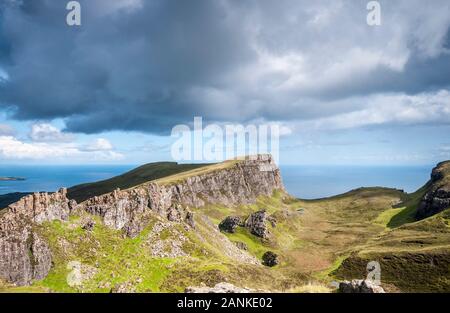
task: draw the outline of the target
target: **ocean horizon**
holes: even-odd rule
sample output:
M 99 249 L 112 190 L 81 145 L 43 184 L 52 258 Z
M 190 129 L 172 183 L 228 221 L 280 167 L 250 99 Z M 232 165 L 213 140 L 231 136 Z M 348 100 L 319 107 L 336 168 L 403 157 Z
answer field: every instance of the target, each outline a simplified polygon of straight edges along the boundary
M 431 171 L 436 165 L 404 166 L 303 166 L 296 166 L 281 166 L 280 168 L 284 184 L 288 192 L 294 196 L 303 199 L 315 199 L 328 197 L 341 194 L 362 187 L 386 187 L 404 190 L 406 192 L 410 193 L 414 192 L 424 185 L 430 178 Z
M 288 192 L 293 196 L 304 199 L 315 199 L 337 195 L 361 187 L 373 187 L 377 186 L 401 189 L 408 193 L 413 192 L 422 186 L 428 181 L 433 165 L 421 166 L 320 166 L 290 165 L 280 167 L 284 184 Z M 70 187 L 75 185 L 107 179 L 128 171 L 136 167 L 136 165 L 70 165 L 66 166 L 60 165 L 32 165 L 2 165 L 0 169 L 0 177 L 22 177 L 26 179 L 22 181 L 0 181 L 0 195 L 16 192 L 53 192 L 62 187 Z

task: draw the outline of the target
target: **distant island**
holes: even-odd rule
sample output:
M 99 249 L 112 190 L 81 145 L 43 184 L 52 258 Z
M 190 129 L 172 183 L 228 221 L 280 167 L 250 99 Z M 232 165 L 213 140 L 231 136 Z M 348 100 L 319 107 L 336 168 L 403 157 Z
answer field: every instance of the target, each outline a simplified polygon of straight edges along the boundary
M 17 177 L 0 177 L 0 181 L 22 181 L 26 180 L 25 178 Z

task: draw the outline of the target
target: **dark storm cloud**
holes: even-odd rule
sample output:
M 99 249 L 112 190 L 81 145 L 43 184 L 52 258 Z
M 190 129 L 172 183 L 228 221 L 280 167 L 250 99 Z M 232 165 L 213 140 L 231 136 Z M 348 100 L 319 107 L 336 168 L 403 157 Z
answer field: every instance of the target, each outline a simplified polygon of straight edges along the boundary
M 385 4 L 383 28 L 372 29 L 365 25 L 365 3 L 332 1 L 218 1 L 196 0 L 182 1 L 96 0 L 82 1 L 82 27 L 68 27 L 65 23 L 66 1 L 37 0 L 7 1 L 0 9 L 0 65 L 8 74 L 9 80 L 0 84 L 0 108 L 13 108 L 13 118 L 21 120 L 64 118 L 69 131 L 91 133 L 109 130 L 135 130 L 157 133 L 167 133 L 175 123 L 192 121 L 193 116 L 200 115 L 210 120 L 245 121 L 256 117 L 280 120 L 317 118 L 357 109 L 352 102 L 335 107 L 332 101 L 357 95 L 395 91 L 413 93 L 449 87 L 450 56 L 442 52 L 446 45 L 439 36 L 448 29 L 448 3 L 436 3 L 433 9 L 421 10 L 419 1 L 399 2 L 395 5 Z M 407 10 L 402 18 L 393 9 Z

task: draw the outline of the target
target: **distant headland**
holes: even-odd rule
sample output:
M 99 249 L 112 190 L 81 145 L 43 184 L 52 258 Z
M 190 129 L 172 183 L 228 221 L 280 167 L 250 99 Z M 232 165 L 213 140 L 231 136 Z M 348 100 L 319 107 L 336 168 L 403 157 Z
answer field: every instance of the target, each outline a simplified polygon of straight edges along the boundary
M 0 181 L 23 181 L 27 179 L 20 177 L 1 177 L 0 175 Z

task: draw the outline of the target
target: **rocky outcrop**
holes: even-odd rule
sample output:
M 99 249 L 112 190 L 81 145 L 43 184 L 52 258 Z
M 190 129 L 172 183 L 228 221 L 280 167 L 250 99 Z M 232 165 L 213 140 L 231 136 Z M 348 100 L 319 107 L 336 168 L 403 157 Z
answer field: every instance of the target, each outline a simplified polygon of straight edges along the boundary
M 240 226 L 244 226 L 244 224 L 241 218 L 237 216 L 228 216 L 222 221 L 221 222 L 218 226 L 221 231 L 229 233 L 235 233 L 236 229 Z
M 264 253 L 262 257 L 263 265 L 270 267 L 273 267 L 279 264 L 279 262 L 278 255 L 275 253 L 271 251 L 268 251 Z
M 268 222 L 268 218 L 267 214 L 265 210 L 262 210 L 251 214 L 248 218 L 245 223 L 245 226 L 252 234 L 261 238 L 268 238 L 269 236 L 269 232 L 267 222 Z
M 45 193 L 36 193 L 25 197 L 15 203 L 10 205 L 0 217 L 0 279 L 19 285 L 26 285 L 35 279 L 41 279 L 45 278 L 51 267 L 52 258 L 50 250 L 47 244 L 40 235 L 33 230 L 33 223 L 39 224 L 47 221 L 58 220 L 64 220 L 68 218 L 70 212 L 69 201 L 66 197 L 66 190 L 62 188 L 59 192 L 51 194 Z
M 269 229 L 269 222 L 274 228 L 276 225 L 276 221 L 273 215 L 268 215 L 265 210 L 261 210 L 251 214 L 246 218 L 242 218 L 238 216 L 229 216 L 222 220 L 218 226 L 221 231 L 229 233 L 235 233 L 238 227 L 244 227 L 248 229 L 250 233 L 258 237 L 265 239 L 269 238 L 270 234 Z
M 344 293 L 385 293 L 384 289 L 380 286 L 376 285 L 376 284 L 369 280 L 353 280 L 351 281 L 344 281 L 339 283 L 339 292 Z
M 419 205 L 416 215 L 416 219 L 422 219 L 436 214 L 446 209 L 450 208 L 450 162 L 446 161 L 439 164 L 432 170 L 431 179 L 429 183 L 429 189 L 423 197 Z
M 271 196 L 274 190 L 284 190 L 279 170 L 269 156 L 259 156 L 254 160 L 245 160 L 238 162 L 231 166 L 194 176 L 188 177 L 183 180 L 164 184 L 156 182 L 152 182 L 127 190 L 117 190 L 111 193 L 89 199 L 78 206 L 90 213 L 101 216 L 106 226 L 116 229 L 127 229 L 129 234 L 138 234 L 142 227 L 141 218 L 148 210 L 167 217 L 171 221 L 181 221 L 190 220 L 190 213 L 187 208 L 192 207 L 201 207 L 209 203 L 221 204 L 226 206 L 256 202 L 257 197 L 264 195 Z

